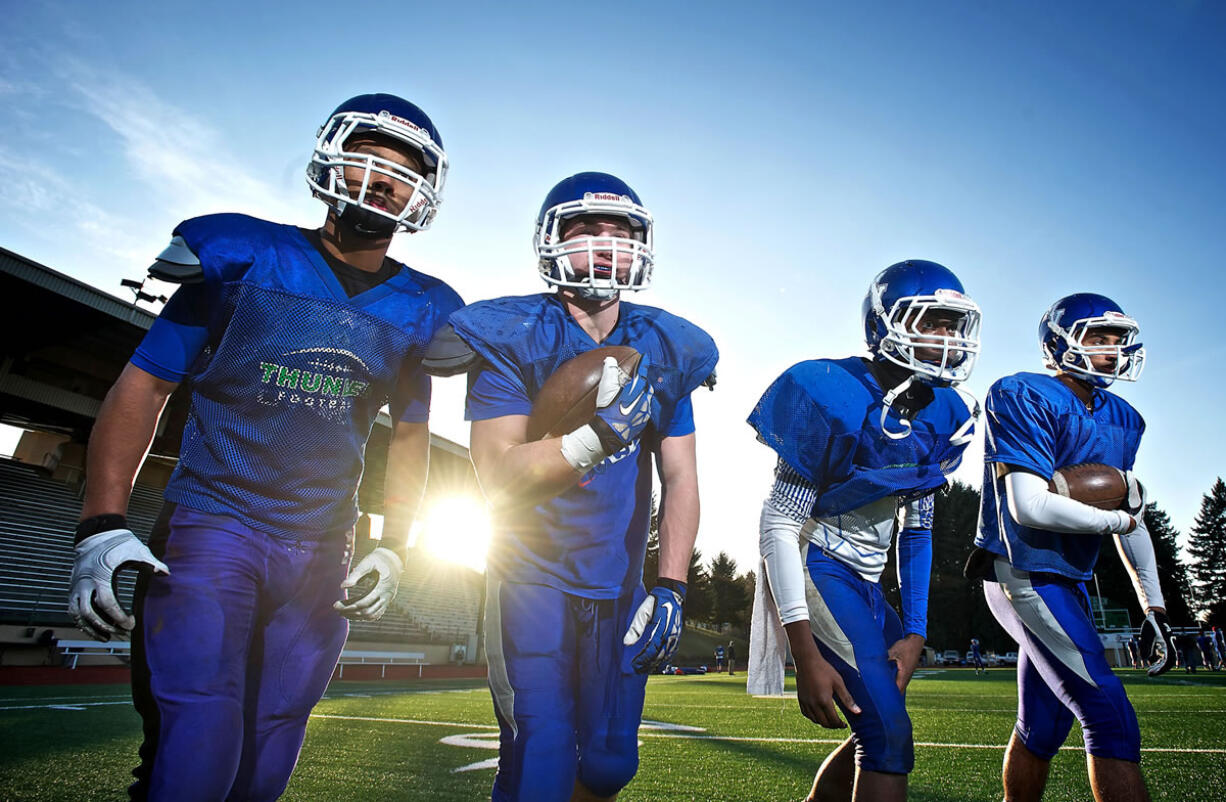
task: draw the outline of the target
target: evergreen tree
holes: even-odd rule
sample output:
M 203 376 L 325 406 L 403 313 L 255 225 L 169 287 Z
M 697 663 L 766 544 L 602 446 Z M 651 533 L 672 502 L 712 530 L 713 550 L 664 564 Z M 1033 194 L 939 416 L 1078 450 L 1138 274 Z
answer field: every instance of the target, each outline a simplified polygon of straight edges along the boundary
M 1190 570 L 1193 591 L 1199 612 L 1210 613 L 1211 609 L 1226 599 L 1226 484 L 1219 476 L 1210 491 L 1203 496 L 1201 509 L 1191 530 L 1192 537 L 1189 549 L 1192 559 Z
M 658 507 L 653 506 L 653 511 L 650 524 L 643 569 L 643 582 L 645 587 L 649 589 L 655 584 L 659 573 L 659 565 L 660 549 L 658 525 Z
M 741 626 L 743 631 L 748 635 L 749 625 L 752 619 L 752 614 L 753 602 L 756 590 L 756 571 L 747 571 L 746 573 L 737 578 L 742 588 L 742 594 L 745 601 L 741 615 Z
M 1192 624 L 1193 616 L 1191 606 L 1193 599 L 1187 565 L 1180 559 L 1177 541 L 1178 532 L 1171 523 L 1168 515 L 1155 504 L 1149 504 L 1145 512 L 1145 522 L 1154 544 L 1160 582 L 1169 619 L 1178 624 Z
M 713 597 L 709 575 L 702 564 L 702 554 L 697 548 L 692 552 L 688 574 L 687 591 L 685 603 L 685 616 L 688 621 L 699 622 L 706 622 L 710 619 L 713 608 Z
M 737 566 L 735 560 L 722 551 L 711 562 L 709 567 L 710 585 L 713 599 L 710 619 L 712 624 L 718 628 L 723 625 L 742 626 L 745 621 L 745 612 L 751 597 L 746 599 L 744 586 L 736 573 Z

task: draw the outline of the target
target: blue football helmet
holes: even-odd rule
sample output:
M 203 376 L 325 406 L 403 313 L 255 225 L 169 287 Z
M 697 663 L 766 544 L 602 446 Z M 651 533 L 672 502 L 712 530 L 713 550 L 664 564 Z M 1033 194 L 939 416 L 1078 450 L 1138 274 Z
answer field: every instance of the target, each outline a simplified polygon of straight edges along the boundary
M 1134 382 L 1141 373 L 1145 358 L 1144 346 L 1138 341 L 1139 327 L 1136 321 L 1125 314 L 1119 305 L 1107 297 L 1092 293 L 1078 293 L 1060 299 L 1048 309 L 1041 319 L 1038 332 L 1041 350 L 1046 367 L 1074 374 L 1095 387 L 1105 388 L 1117 379 Z M 1085 336 L 1095 329 L 1108 329 L 1120 334 L 1120 343 L 1113 345 L 1084 345 Z M 1108 370 L 1095 368 L 1091 358 L 1097 356 L 1115 356 L 1113 367 Z
M 979 335 L 981 319 L 979 307 L 966 295 L 962 284 L 952 272 L 940 264 L 923 260 L 907 260 L 888 267 L 872 281 L 861 308 L 867 345 L 874 358 L 889 361 L 910 370 L 918 380 L 943 385 L 961 383 L 969 377 L 980 349 Z M 951 335 L 937 335 L 922 332 L 918 326 L 930 312 L 944 312 L 956 322 L 956 329 Z M 917 349 L 939 352 L 939 358 L 919 359 Z
M 428 116 L 414 104 L 390 94 L 366 94 L 349 99 L 335 109 L 318 133 L 313 155 L 307 167 L 307 181 L 314 194 L 335 210 L 343 220 L 360 233 L 370 236 L 386 236 L 398 231 L 418 231 L 428 228 L 438 210 L 447 170 L 447 160 L 440 136 Z M 408 146 L 419 154 L 426 172 L 421 174 L 397 162 L 344 149 L 351 135 L 377 134 Z M 402 210 L 393 212 L 366 201 L 371 183 L 390 178 L 407 185 L 411 190 Z M 360 184 L 351 187 L 343 176 L 346 166 L 364 171 Z
M 541 276 L 550 285 L 575 289 L 583 298 L 610 299 L 623 290 L 640 291 L 650 286 L 653 264 L 653 219 L 633 189 L 615 176 L 598 172 L 583 172 L 564 179 L 550 190 L 538 214 L 533 243 Z M 586 215 L 610 216 L 624 218 L 628 221 L 632 236 L 579 236 L 563 240 L 562 228 L 567 220 Z M 589 267 L 582 275 L 575 271 L 571 257 L 584 253 Z M 610 268 L 596 267 L 597 254 L 605 255 L 611 262 Z

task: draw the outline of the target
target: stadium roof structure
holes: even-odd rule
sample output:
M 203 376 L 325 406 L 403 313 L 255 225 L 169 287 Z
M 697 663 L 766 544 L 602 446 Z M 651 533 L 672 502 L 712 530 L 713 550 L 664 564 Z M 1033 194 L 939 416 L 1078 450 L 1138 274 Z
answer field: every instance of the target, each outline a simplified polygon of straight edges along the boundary
M 0 246 L 0 297 L 4 297 L 5 314 L 0 316 L 0 423 L 27 429 L 61 434 L 85 444 L 103 399 L 156 317 L 154 313 Z M 366 467 L 359 493 L 361 507 L 366 512 L 381 513 L 387 448 L 393 423 L 388 415 L 381 412 L 368 442 Z M 438 482 L 477 488 L 466 447 L 431 434 L 431 486 Z M 176 461 L 188 406 L 188 393 L 180 391 L 171 396 L 149 454 L 154 459 Z
M 0 248 L 0 292 L 5 301 L 6 313 L 0 317 L 0 422 L 32 429 L 60 432 L 84 440 L 104 396 L 156 315 L 10 251 Z M 169 450 L 177 454 L 177 437 Z

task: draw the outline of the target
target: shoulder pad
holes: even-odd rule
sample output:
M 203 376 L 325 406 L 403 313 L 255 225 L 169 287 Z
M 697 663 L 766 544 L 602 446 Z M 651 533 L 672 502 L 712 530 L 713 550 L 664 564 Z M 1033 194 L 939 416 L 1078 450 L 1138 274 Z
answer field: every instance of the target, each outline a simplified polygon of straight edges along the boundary
M 438 330 L 429 344 L 422 360 L 422 367 L 429 375 L 444 377 L 465 373 L 473 369 L 482 360 L 478 353 L 459 337 L 451 324 L 446 324 Z
M 180 236 L 176 235 L 148 269 L 148 274 L 153 278 L 176 284 L 195 284 L 204 282 L 204 270 L 197 256 Z

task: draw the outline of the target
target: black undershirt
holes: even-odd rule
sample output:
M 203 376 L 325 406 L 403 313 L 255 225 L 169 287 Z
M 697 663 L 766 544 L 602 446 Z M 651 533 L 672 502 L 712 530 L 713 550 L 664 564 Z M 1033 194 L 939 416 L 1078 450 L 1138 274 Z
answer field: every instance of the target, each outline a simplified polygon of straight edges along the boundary
M 900 417 L 909 420 L 934 400 L 935 395 L 931 386 L 925 382 L 915 381 L 894 401 L 893 408 Z M 902 383 L 912 372 L 904 368 L 882 360 L 864 359 L 877 382 L 883 391 L 888 394 L 892 389 Z
M 373 272 L 365 271 L 348 264 L 332 256 L 324 247 L 318 230 L 299 228 L 303 235 L 316 249 L 331 269 L 347 296 L 351 298 L 375 287 L 395 276 L 402 269 L 399 263 L 385 256 L 382 264 L 378 270 Z

